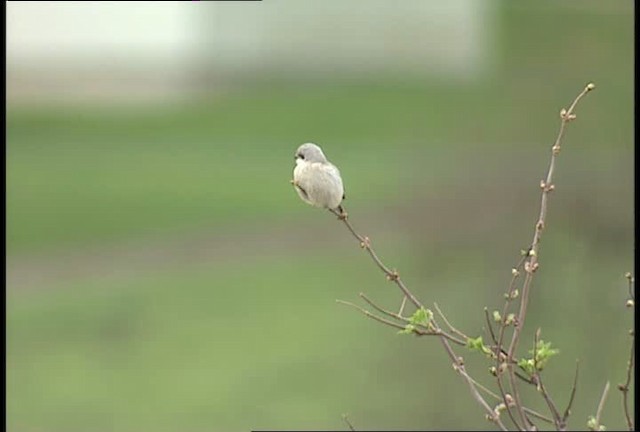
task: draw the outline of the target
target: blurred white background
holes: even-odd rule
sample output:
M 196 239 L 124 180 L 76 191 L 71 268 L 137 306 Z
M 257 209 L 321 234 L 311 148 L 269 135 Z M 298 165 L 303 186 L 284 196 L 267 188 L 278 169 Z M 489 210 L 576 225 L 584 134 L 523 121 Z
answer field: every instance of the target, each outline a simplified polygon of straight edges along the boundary
M 359 79 L 392 75 L 400 73 L 448 80 L 477 78 L 492 64 L 495 11 L 494 1 L 455 0 L 444 2 L 409 0 L 398 3 L 376 0 L 304 2 L 288 0 L 271 0 L 263 2 L 119 2 L 115 1 L 69 2 L 8 2 L 7 19 L 10 24 L 7 28 L 8 96 L 13 102 L 38 103 L 46 99 L 65 100 L 130 100 L 188 96 L 198 92 L 202 85 L 219 85 L 236 79 Z

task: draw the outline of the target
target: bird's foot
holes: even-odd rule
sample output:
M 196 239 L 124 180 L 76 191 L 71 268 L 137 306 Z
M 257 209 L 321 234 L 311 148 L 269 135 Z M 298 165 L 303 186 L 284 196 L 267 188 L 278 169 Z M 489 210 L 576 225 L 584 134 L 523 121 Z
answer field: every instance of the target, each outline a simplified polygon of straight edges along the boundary
M 348 214 L 341 205 L 337 207 L 337 212 L 338 218 L 339 220 L 346 221 L 348 217 Z

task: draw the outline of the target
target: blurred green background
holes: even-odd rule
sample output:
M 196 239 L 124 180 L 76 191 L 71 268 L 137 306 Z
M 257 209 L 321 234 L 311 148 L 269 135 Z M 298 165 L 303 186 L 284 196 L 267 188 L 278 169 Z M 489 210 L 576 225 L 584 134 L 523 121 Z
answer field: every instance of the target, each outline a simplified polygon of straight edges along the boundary
M 437 302 L 459 328 L 478 336 L 484 325 L 483 307 L 498 309 L 520 251 L 530 243 L 539 208 L 539 181 L 546 173 L 551 145 L 559 127 L 558 112 L 591 80 L 598 88 L 578 105 L 576 122 L 569 125 L 560 158 L 523 340 L 530 341 L 536 327 L 561 351 L 545 370 L 547 387 L 561 407 L 568 401 L 575 359 L 580 358 L 582 373 L 570 427 L 584 430 L 607 379 L 614 385 L 602 421 L 611 430 L 625 426 L 617 384 L 624 380 L 633 312 L 624 308 L 627 292 L 624 273 L 633 267 L 633 2 L 488 2 L 482 27 L 486 57 L 478 70 L 459 77 L 431 74 L 428 68 L 345 74 L 248 69 L 236 75 L 204 60 L 206 51 L 192 51 L 195 66 L 185 75 L 191 90 L 178 99 L 116 96 L 106 100 L 90 90 L 76 101 L 61 97 L 65 89 L 46 99 L 47 84 L 29 69 L 55 70 L 56 49 L 45 62 L 12 68 L 13 53 L 22 49 L 11 30 L 25 30 L 14 1 L 8 5 L 7 224 L 7 425 L 11 431 L 236 431 L 256 429 L 346 429 L 340 415 L 347 413 L 357 429 L 492 429 L 436 340 L 403 336 L 335 303 L 336 299 L 356 301 L 359 291 L 394 309 L 401 298 L 333 216 L 300 202 L 290 185 L 294 149 L 303 142 L 317 142 L 341 169 L 347 190 L 347 207 L 356 228 L 371 237 L 384 262 L 400 271 L 406 283 L 425 304 Z M 224 21 L 225 9 L 203 4 L 187 4 L 200 26 L 213 16 Z M 474 377 L 491 384 L 487 363 L 479 356 L 461 350 Z M 523 395 L 533 408 L 545 409 L 542 398 L 527 389 Z M 444 39 L 427 42 L 446 51 L 453 42 Z M 244 9 L 272 7 L 267 2 L 242 4 Z M 400 11 L 387 19 L 403 21 Z

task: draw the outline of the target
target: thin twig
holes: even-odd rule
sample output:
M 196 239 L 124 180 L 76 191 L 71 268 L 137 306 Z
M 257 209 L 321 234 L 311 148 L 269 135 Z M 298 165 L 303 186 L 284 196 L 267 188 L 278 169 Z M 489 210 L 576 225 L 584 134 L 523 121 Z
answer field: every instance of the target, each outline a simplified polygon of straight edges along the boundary
M 542 194 L 539 219 L 536 224 L 532 243 L 528 251 L 516 268 L 507 294 L 498 341 L 489 322 L 489 327 L 495 344 L 496 366 L 497 371 L 496 375 L 504 404 L 517 428 L 521 429 L 509 410 L 509 406 L 514 403 L 525 430 L 534 428 L 528 416 L 531 412 L 521 403 L 518 392 L 516 377 L 531 383 L 531 381 L 518 375 L 515 370 L 515 353 L 526 316 L 529 293 L 534 273 L 538 267 L 538 253 L 540 240 L 546 219 L 548 195 L 555 188 L 552 183 L 555 163 L 561 148 L 561 141 L 567 123 L 575 118 L 574 109 L 581 98 L 596 86 L 589 84 L 575 99 L 568 110 L 562 109 L 560 130 L 552 148 L 552 154 L 546 178 L 541 183 Z M 397 319 L 406 320 L 402 315 L 406 298 L 410 300 L 416 308 L 421 309 L 423 305 L 406 286 L 395 269 L 391 270 L 382 262 L 374 250 L 368 237 L 358 234 L 349 221 L 345 210 L 340 207 L 340 211 L 332 209 L 329 210 L 342 221 L 350 232 L 360 242 L 360 247 L 366 250 L 378 268 L 386 275 L 387 279 L 394 282 L 403 293 L 404 299 L 399 313 L 395 314 L 378 307 L 372 302 L 368 302 L 380 312 Z M 479 384 L 470 377 L 465 369 L 463 360 L 454 353 L 446 334 L 441 329 L 433 318 L 430 322 L 453 363 L 454 370 L 465 379 L 473 396 L 487 413 L 487 418 L 496 423 L 501 430 L 507 430 L 500 418 L 499 414 L 490 407 L 478 391 Z M 526 273 L 523 284 L 519 310 L 514 323 L 514 328 L 508 350 L 503 354 L 503 338 L 508 325 L 506 319 L 509 306 L 515 296 L 515 283 L 522 265 Z M 367 316 L 389 326 L 405 330 L 404 326 L 377 316 L 357 305 L 339 300 L 338 302 L 355 308 Z M 501 364 L 506 363 L 513 395 L 513 401 L 504 390 L 501 381 Z M 450 330 L 459 336 L 466 338 L 464 334 L 453 327 L 435 304 L 436 309 Z M 425 332 L 415 325 L 412 330 L 417 334 L 435 334 Z M 608 391 L 608 382 L 600 404 L 602 405 Z M 556 425 L 559 414 L 552 409 Z M 550 407 L 555 406 L 549 397 Z M 538 378 L 537 383 L 542 386 L 541 382 Z M 601 410 L 599 406 L 598 421 Z M 482 390 L 488 390 L 481 385 Z M 546 420 L 551 420 L 542 416 Z
M 599 430 L 600 428 L 601 423 L 600 423 L 602 412 L 603 411 L 607 396 L 609 391 L 610 385 L 609 381 L 607 381 L 600 400 L 598 406 L 595 419 L 596 425 L 596 430 Z
M 500 392 L 502 396 L 503 403 L 504 403 L 509 417 L 515 426 L 519 430 L 523 430 L 523 429 L 518 422 L 515 417 L 511 410 L 511 406 L 514 405 L 513 399 L 505 390 L 502 381 L 499 376 L 501 372 L 498 369 L 496 379 L 497 377 L 497 384 Z
M 476 386 L 478 388 L 486 393 L 495 399 L 499 401 L 503 401 L 503 398 L 490 390 L 469 376 L 469 378 Z M 531 409 L 525 407 L 525 412 L 530 415 L 537 418 L 550 424 L 554 424 L 552 419 L 541 414 Z
M 627 363 L 626 380 L 624 384 L 619 384 L 618 389 L 622 392 L 623 398 L 623 407 L 628 430 L 633 431 L 634 429 L 634 420 L 630 412 L 628 396 L 630 383 L 631 383 L 632 373 L 634 369 L 635 345 L 635 334 L 633 330 L 631 332 L 632 341 L 631 339 L 631 348 L 628 362 Z M 635 306 L 634 283 L 634 278 L 631 273 L 627 273 L 626 276 L 628 283 L 629 298 L 626 305 L 630 305 L 634 310 Z
M 499 334 L 495 349 L 496 359 L 496 380 L 504 401 L 508 409 L 508 414 L 518 429 L 521 430 L 526 429 L 518 423 L 511 412 L 510 406 L 507 402 L 506 393 L 502 382 L 501 367 L 504 358 L 504 362 L 514 361 L 514 358 L 509 358 L 503 348 L 503 342 L 507 326 L 506 320 L 510 305 L 514 298 L 516 283 L 527 256 L 525 254 L 513 269 L 511 281 L 507 290 L 505 302 L 502 311 Z M 516 387 L 512 384 L 512 389 L 517 407 L 521 406 L 518 392 Z M 523 424 L 526 422 L 523 410 L 518 408 L 519 417 Z M 510 368 L 509 374 L 517 373 Z
M 511 407 L 513 399 L 504 389 L 500 375 L 499 377 L 500 372 L 496 367 L 496 379 L 499 390 L 502 396 L 501 398 L 511 420 L 517 429 L 522 430 L 511 411 Z M 506 359 L 506 354 L 501 348 L 498 342 L 492 326 L 488 311 L 486 307 L 484 309 L 487 326 L 495 348 L 494 354 L 498 359 L 499 355 L 497 353 L 504 354 Z M 536 413 L 524 408 L 525 411 L 530 411 L 530 414 L 540 418 L 541 414 Z M 548 420 L 552 424 L 554 424 L 552 420 L 542 416 L 544 420 Z
M 524 405 L 520 398 L 519 391 L 517 385 L 516 379 L 515 372 L 513 365 L 507 363 L 507 370 L 511 389 L 515 403 L 516 408 L 525 430 L 531 430 L 532 426 L 528 420 L 524 411 Z
M 623 405 L 624 409 L 625 417 L 627 424 L 628 430 L 633 431 L 634 429 L 634 422 L 629 410 L 628 402 L 628 398 L 629 388 L 631 381 L 631 377 L 633 369 L 635 349 L 635 338 L 633 338 L 632 341 L 629 360 L 627 364 L 626 380 L 624 384 L 618 387 L 623 395 Z
M 404 330 L 406 327 L 396 323 L 377 316 L 357 305 L 352 303 L 340 300 L 336 300 L 336 302 L 356 309 L 368 317 L 391 327 L 398 328 L 396 329 Z M 422 331 L 417 328 L 413 330 L 417 333 Z
M 561 141 L 563 137 L 567 123 L 575 119 L 574 110 L 577 104 L 584 96 L 596 87 L 590 82 L 578 95 L 574 100 L 568 109 L 561 110 L 561 125 L 556 139 L 552 149 L 552 153 L 547 175 L 545 180 L 541 182 L 542 196 L 538 221 L 535 226 L 534 234 L 529 253 L 530 260 L 525 265 L 526 276 L 523 285 L 523 291 L 521 297 L 520 308 L 508 352 L 511 358 L 517 347 L 520 335 L 525 322 L 529 294 L 529 290 L 534 274 L 538 267 L 539 246 L 542 232 L 545 227 L 549 193 L 554 189 L 553 180 L 553 176 L 557 157 L 561 149 Z
M 579 373 L 579 360 L 576 360 L 576 365 L 575 374 L 569 401 L 567 406 L 562 417 L 562 422 L 565 426 L 567 420 L 571 413 L 571 409 L 574 401 L 577 388 L 578 379 Z
M 629 296 L 631 300 L 635 300 L 634 287 L 634 278 L 632 274 L 628 273 L 625 275 L 628 281 L 628 288 Z
M 370 299 L 363 293 L 359 293 L 359 296 L 366 302 L 375 309 L 380 312 L 386 315 L 405 322 L 410 322 L 410 319 L 405 317 L 401 315 L 387 310 L 381 307 L 374 302 Z
M 504 425 L 499 417 L 487 403 L 477 389 L 467 373 L 461 360 L 455 353 L 446 335 L 433 319 L 432 324 L 435 330 L 435 335 L 440 336 L 440 340 L 453 363 L 455 369 L 466 381 L 474 398 L 484 409 L 487 413 L 487 418 L 496 423 L 499 428 L 504 431 L 508 430 Z M 331 209 L 329 210 L 339 218 L 345 225 L 355 238 L 359 241 L 362 248 L 366 249 L 374 262 L 386 275 L 388 279 L 395 282 L 405 296 L 419 309 L 423 308 L 422 304 L 408 289 L 402 281 L 398 273 L 390 270 L 382 263 L 373 249 L 369 238 L 358 234 L 348 220 L 347 215 L 343 207 L 342 212 Z M 355 308 L 369 317 L 392 327 L 405 329 L 400 325 L 376 316 L 368 311 L 358 306 L 351 303 L 338 300 L 338 302 Z M 414 327 L 414 333 L 421 334 L 420 328 Z M 434 334 L 433 333 L 422 333 L 426 334 Z
M 541 330 L 539 327 L 534 334 L 533 357 L 533 379 L 538 389 L 542 395 L 553 417 L 555 426 L 559 430 L 563 430 L 562 422 L 562 418 L 556 405 L 547 391 L 543 383 L 542 378 L 538 369 L 537 358 L 537 353 L 539 348 L 540 334 Z
M 517 264 L 512 270 L 512 276 L 506 295 L 505 303 L 503 307 L 501 318 L 501 323 L 497 346 L 501 348 L 502 346 L 505 333 L 507 325 L 506 324 L 506 319 L 510 304 L 514 299 L 515 295 L 514 294 L 517 280 L 520 275 L 520 271 L 522 268 L 527 257 L 528 256 L 524 255 Z
M 350 421 L 347 415 L 345 414 L 343 414 L 342 417 L 343 421 L 346 423 L 350 430 L 351 431 L 356 431 L 355 427 L 353 425 Z
M 494 345 L 497 346 L 497 339 L 495 334 L 493 328 L 489 314 L 488 310 L 485 306 L 484 311 L 487 324 L 488 331 Z
M 484 407 L 488 414 L 487 415 L 490 420 L 494 422 L 499 426 L 501 430 L 506 431 L 508 430 L 504 425 L 500 419 L 499 415 L 489 406 L 479 393 L 472 378 L 468 374 L 462 364 L 456 364 L 455 362 L 453 366 L 455 371 L 459 373 L 466 381 L 469 386 L 471 392 L 475 399 Z M 445 343 L 444 339 L 440 339 Z
M 447 326 L 450 330 L 451 332 L 456 334 L 465 340 L 465 341 L 469 339 L 469 337 L 460 331 L 450 324 L 450 323 L 439 307 L 437 303 L 434 302 L 434 307 Z
M 397 272 L 386 267 L 379 258 L 371 245 L 370 239 L 357 233 L 348 220 L 347 214 L 344 212 L 341 213 L 334 209 L 329 210 L 338 217 L 338 219 L 342 221 L 352 234 L 360 243 L 361 247 L 367 250 L 367 251 L 375 263 L 385 274 L 388 280 L 395 282 L 405 296 L 411 300 L 415 307 L 419 309 L 423 307 L 422 303 L 409 291 Z
M 406 304 L 407 298 L 406 296 L 403 296 L 403 301 L 402 299 L 401 305 L 399 309 L 398 315 L 402 315 L 404 308 Z
M 533 380 L 524 376 L 520 373 L 516 371 L 515 372 L 515 376 L 522 381 L 528 384 L 534 384 Z
M 535 227 L 533 238 L 527 255 L 529 259 L 525 261 L 524 268 L 526 273 L 520 298 L 520 305 L 510 343 L 507 351 L 509 359 L 513 359 L 525 321 L 527 310 L 530 289 L 534 274 L 538 267 L 539 246 L 543 229 L 545 228 L 549 193 L 554 190 L 553 177 L 557 157 L 561 149 L 561 143 L 567 123 L 576 118 L 574 111 L 577 104 L 585 95 L 596 87 L 590 82 L 578 95 L 567 109 L 562 109 L 560 113 L 561 121 L 559 132 L 551 149 L 551 157 L 546 179 L 540 182 L 542 192 L 539 217 Z M 511 386 L 521 419 L 528 430 L 530 427 L 523 411 L 513 370 L 514 366 L 513 362 L 507 362 Z
M 465 341 L 458 339 L 454 336 L 453 336 L 442 330 L 436 330 L 435 327 L 433 329 L 426 326 L 422 324 L 417 324 L 414 326 L 424 329 L 424 332 L 413 332 L 419 335 L 441 335 L 445 337 L 451 341 L 461 346 L 466 346 Z M 359 296 L 379 312 L 391 317 L 402 321 L 406 323 L 411 323 L 410 319 L 407 318 L 393 312 L 387 310 L 381 307 L 367 297 L 364 293 L 360 293 Z
M 528 414 L 541 420 L 553 425 L 554 423 L 552 419 L 537 412 L 528 408 L 524 407 L 524 411 Z

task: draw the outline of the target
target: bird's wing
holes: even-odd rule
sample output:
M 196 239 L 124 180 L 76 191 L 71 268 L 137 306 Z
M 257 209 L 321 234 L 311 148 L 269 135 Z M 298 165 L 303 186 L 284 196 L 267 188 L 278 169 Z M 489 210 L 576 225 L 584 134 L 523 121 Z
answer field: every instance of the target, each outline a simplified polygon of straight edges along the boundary
M 323 167 L 326 171 L 330 172 L 333 176 L 339 183 L 339 184 L 343 191 L 343 195 L 342 199 L 343 199 L 347 198 L 344 192 L 344 187 L 339 169 L 334 165 L 330 163 L 326 163 Z

